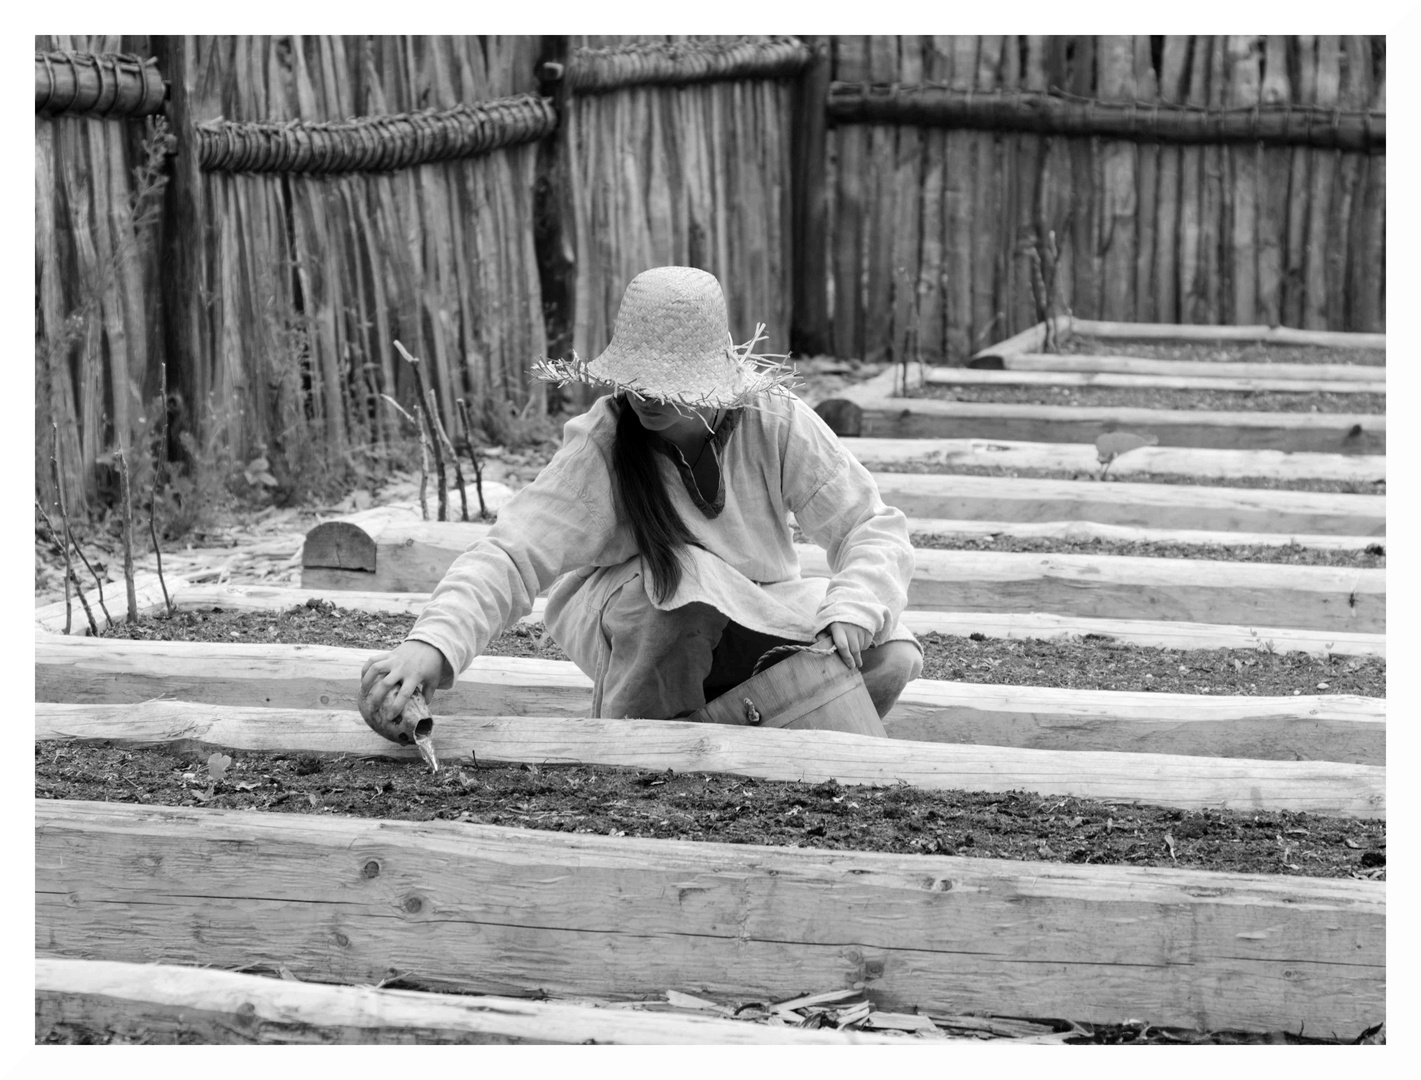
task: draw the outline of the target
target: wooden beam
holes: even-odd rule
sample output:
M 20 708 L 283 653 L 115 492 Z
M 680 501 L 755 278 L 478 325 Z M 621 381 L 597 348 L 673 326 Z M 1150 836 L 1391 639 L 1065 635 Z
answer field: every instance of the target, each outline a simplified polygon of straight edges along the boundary
M 1361 569 L 1121 556 L 974 552 L 917 549 L 909 597 L 910 607 L 943 611 L 1041 611 L 1097 617 L 1173 619 L 1375 633 L 1385 632 L 1385 569 Z M 799 552 L 805 575 L 828 574 L 827 559 L 817 548 Z
M 1301 533 L 1382 537 L 1386 530 L 1386 500 L 1384 495 L 1363 495 L 1121 481 L 1064 480 L 929 473 L 874 473 L 883 500 L 911 517 L 985 520 L 1007 522 L 1084 521 L 1128 527 L 1274 533 L 1282 537 Z M 856 451 L 879 465 L 886 463 L 874 448 Z M 1081 447 L 1080 462 L 1096 460 L 1094 446 Z M 1127 459 L 1155 448 L 1143 448 L 1125 454 L 1111 469 L 1124 466 Z M 987 448 L 981 455 L 989 458 L 994 452 Z
M 1386 368 L 1355 364 L 1274 363 L 1221 360 L 1182 360 L 1119 356 L 1028 352 L 980 355 L 972 360 L 971 367 L 993 370 L 1000 364 L 1000 370 L 1011 372 L 1104 372 L 1148 376 L 1229 376 L 1286 381 L 1318 381 L 1364 386 L 1376 392 L 1385 392 Z M 926 376 L 931 382 L 942 369 L 931 369 Z
M 935 633 L 960 636 L 980 633 L 986 637 L 1016 639 L 1080 638 L 1093 635 L 1135 645 L 1172 649 L 1233 649 L 1287 652 L 1297 651 L 1316 656 L 1338 655 L 1386 657 L 1385 634 L 1308 630 L 1260 626 L 1240 626 L 1176 620 L 1118 619 L 1044 613 L 921 611 L 909 610 L 903 613 L 903 624 L 916 634 Z
M 1139 752 L 1291 760 L 1327 760 L 1376 765 L 1385 764 L 1385 700 L 1342 695 L 1270 698 L 1105 691 L 996 685 L 921 679 L 910 682 L 885 721 L 890 738 L 1065 750 L 1130 750 Z M 355 708 L 358 673 L 369 651 L 336 647 L 97 640 L 48 637 L 35 642 L 35 701 L 44 703 L 135 704 L 159 699 L 221 705 L 292 709 Z M 585 717 L 590 714 L 592 681 L 569 661 L 487 656 L 476 658 L 451 689 L 439 692 L 434 704 L 437 715 Z
M 1073 690 L 1064 688 L 997 685 L 920 679 L 909 683 L 884 723 L 892 739 L 1076 751 L 1115 751 L 1268 760 L 1315 760 L 1384 766 L 1386 700 L 1351 695 L 1268 697 Z
M 1030 554 L 917 549 L 908 605 L 922 610 L 1045 611 L 1120 618 L 1165 618 L 1373 633 L 1385 631 L 1385 570 L 1238 563 L 1204 560 L 1061 554 Z M 433 590 L 460 553 L 487 533 L 488 526 L 469 523 L 389 521 L 369 538 L 377 553 L 374 573 L 303 564 L 302 585 L 319 588 L 391 589 L 401 591 Z M 795 545 L 805 576 L 829 576 L 826 552 L 814 545 Z M 352 537 L 369 534 L 351 525 Z
M 426 986 L 495 994 L 589 995 L 624 1000 L 677 991 L 760 1001 L 861 984 L 880 1009 L 968 1010 L 1115 1023 L 1147 1003 L 1151 1023 L 1205 1029 L 1304 1030 L 1352 1036 L 1385 1016 L 1385 884 L 1377 882 L 793 849 L 564 834 L 450 822 L 377 821 L 323 816 L 36 800 L 35 940 L 38 956 L 232 967 L 261 964 L 308 981 L 375 982 L 399 973 Z
M 1074 336 L 1146 341 L 1217 342 L 1243 342 L 1311 346 L 1339 349 L 1385 350 L 1387 336 L 1383 333 L 1365 333 L 1299 329 L 1281 326 L 1129 323 L 1081 319 L 1073 319 L 1068 332 Z
M 926 790 L 1008 791 L 1022 789 L 1055 795 L 1149 803 L 1184 808 L 1271 809 L 1365 817 L 1385 817 L 1385 768 L 1377 766 L 1327 762 L 1232 759 L 1146 753 L 1065 751 L 892 740 L 825 730 L 766 729 L 676 721 L 584 719 L 557 717 L 471 717 L 440 715 L 432 737 L 441 760 L 453 761 L 473 755 L 485 762 L 579 763 L 683 772 L 733 773 L 772 780 L 882 785 L 905 783 Z M 129 745 L 215 746 L 234 750 L 376 755 L 419 760 L 416 750 L 391 743 L 369 729 L 354 711 L 277 709 L 151 701 L 130 705 L 35 704 L 36 739 L 73 739 Z
M 1363 483 L 1386 481 L 1386 455 L 1350 455 L 1322 453 L 1145 446 L 1122 455 L 1110 466 L 1111 477 L 1171 474 L 1220 479 L 1255 477 L 1285 480 L 1334 480 Z M 940 466 L 946 473 L 959 466 L 1073 471 L 1096 477 L 1101 467 L 1094 442 L 1058 443 L 972 438 L 914 439 L 856 437 L 844 440 L 844 446 L 870 470 L 896 471 L 908 464 Z M 1015 482 L 1013 477 L 994 477 L 995 482 Z M 1380 506 L 1381 496 L 1369 496 Z
M 1379 546 L 1385 548 L 1385 536 L 1351 536 L 1149 528 L 1080 521 L 1012 522 L 911 517 L 907 519 L 910 534 L 915 536 L 1036 538 L 1087 541 L 1093 540 L 1156 543 L 1187 547 L 1194 546 L 1232 545 L 1254 547 L 1279 547 L 1295 545 L 1316 550 L 1359 551 Z
M 904 623 L 917 634 L 933 632 L 962 636 L 977 633 L 993 638 L 1044 639 L 1098 635 L 1131 644 L 1174 649 L 1217 648 L 1258 650 L 1269 648 L 1279 652 L 1301 651 L 1313 655 L 1385 656 L 1385 635 L 1348 632 L 1323 632 L 1274 627 L 1254 627 L 1174 621 L 1108 619 L 1039 613 L 941 612 L 910 610 L 904 614 Z M 192 585 L 174 596 L 178 610 L 199 610 L 215 606 L 233 610 L 267 611 L 284 610 L 313 598 L 353 610 L 418 614 L 429 600 L 429 593 L 391 593 L 232 585 Z M 541 622 L 546 600 L 538 598 L 523 624 Z
M 963 437 L 1052 442 L 1092 442 L 1102 432 L 1125 430 L 1157 435 L 1163 445 L 1179 447 L 1297 451 L 1354 454 L 1376 454 L 1385 452 L 1385 414 L 1232 412 L 1073 405 L 1027 405 L 946 401 L 923 397 L 904 397 L 857 403 L 862 410 L 858 435 L 874 437 L 908 438 Z
M 635 1007 L 458 995 L 297 981 L 180 965 L 41 957 L 35 961 L 35 1019 L 37 1044 L 52 1033 L 101 1032 L 148 1043 L 198 1039 L 205 1044 L 345 1044 L 382 1045 L 475 1044 L 794 1045 L 905 1044 L 902 1038 L 851 1030 L 813 1029 L 731 1020 L 712 1013 L 664 1012 Z
M 1198 391 L 1207 390 L 1241 393 L 1266 391 L 1304 393 L 1385 393 L 1385 381 L 1324 379 L 1318 376 L 1281 378 L 1266 374 L 1256 375 L 1233 374 L 1219 370 L 1220 365 L 1215 365 L 1215 371 L 1205 374 L 1151 373 L 1091 370 L 1028 370 L 1013 367 L 1001 370 L 954 367 L 928 369 L 924 377 L 929 386 L 1022 386 L 1076 388 L 1100 387 Z
M 163 610 L 165 585 L 169 598 L 189 585 L 184 578 L 169 574 L 160 582 L 158 575 L 140 572 L 134 575 L 135 595 L 139 614 Z M 35 608 L 35 624 L 45 630 L 62 634 L 66 621 L 66 606 L 63 600 Z M 110 583 L 105 590 L 105 603 L 114 622 L 121 622 L 126 616 L 125 588 L 122 582 Z M 69 601 L 72 609 L 71 634 L 88 635 L 88 626 L 77 596 Z M 85 583 L 85 593 L 96 620 L 104 630 L 104 615 L 99 605 L 97 592 L 89 583 Z

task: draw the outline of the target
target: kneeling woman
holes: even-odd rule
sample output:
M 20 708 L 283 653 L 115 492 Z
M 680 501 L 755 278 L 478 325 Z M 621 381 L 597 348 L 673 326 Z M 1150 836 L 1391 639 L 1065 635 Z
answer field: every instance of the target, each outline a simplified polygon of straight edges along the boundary
M 788 371 L 730 343 L 723 292 L 713 275 L 688 267 L 660 267 L 637 275 L 625 292 L 609 347 L 593 361 L 542 361 L 537 372 L 542 378 L 609 385 L 614 390 L 564 427 L 564 445 L 538 477 L 500 510 L 496 525 L 454 562 L 403 644 L 365 665 L 361 689 L 377 707 L 390 693 L 395 716 L 416 688 L 447 688 L 497 633 L 530 611 L 535 597 L 551 585 L 544 619 L 553 638 L 594 682 L 593 716 L 665 719 L 685 716 L 751 676 L 755 662 L 767 649 L 789 642 L 830 644 L 849 666 L 858 667 L 881 717 L 922 667 L 918 642 L 899 623 L 914 563 L 904 515 L 884 504 L 872 479 L 816 414 L 786 388 Z M 802 578 L 788 521 L 791 511 L 803 533 L 827 551 L 830 578 Z

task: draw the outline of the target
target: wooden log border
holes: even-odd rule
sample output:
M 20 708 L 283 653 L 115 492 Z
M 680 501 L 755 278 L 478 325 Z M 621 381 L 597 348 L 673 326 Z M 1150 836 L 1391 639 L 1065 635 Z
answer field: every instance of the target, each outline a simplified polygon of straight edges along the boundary
M 448 822 L 426 823 L 42 800 L 36 801 L 36 945 L 38 956 L 231 967 L 257 964 L 285 968 L 302 981 L 374 982 L 399 973 L 425 986 L 494 994 L 590 995 L 623 1000 L 676 990 L 702 995 L 771 1001 L 812 989 L 863 986 L 878 1008 L 989 1012 L 1116 1023 L 1147 1005 L 1151 1023 L 1209 1030 L 1304 1030 L 1351 1037 L 1385 1016 L 1385 884 L 1171 870 L 821 851 L 562 834 Z
M 850 1030 L 811 1029 L 732 1020 L 713 1013 L 664 1012 L 620 1004 L 591 1004 L 458 995 L 288 980 L 178 965 L 41 957 L 35 961 L 35 1023 L 37 1044 L 53 1033 L 100 1031 L 136 1041 L 164 1043 L 197 1037 L 205 1044 L 324 1044 L 395 1045 L 464 1044 L 805 1045 L 904 1044 L 902 1037 Z
M 1385 630 L 1385 569 L 1361 569 L 1107 555 L 1006 553 L 918 548 L 908 595 L 908 607 L 921 610 L 1042 611 L 1098 617 L 1212 619 L 1229 624 L 1291 625 L 1303 629 L 1379 633 Z M 409 521 L 383 518 L 323 523 L 311 531 L 303 557 L 302 582 L 308 587 L 432 591 L 458 556 L 488 532 L 488 526 L 470 523 Z M 825 577 L 830 573 L 826 552 L 816 546 L 795 546 L 804 576 Z M 338 553 L 337 566 L 322 565 L 330 552 Z
M 445 717 L 437 720 L 432 738 L 441 760 L 549 764 L 587 764 L 661 771 L 729 773 L 769 780 L 885 786 L 905 784 L 924 790 L 999 792 L 1018 790 L 1109 801 L 1140 802 L 1183 809 L 1279 810 L 1371 818 L 1385 818 L 1385 767 L 1334 762 L 1244 759 L 1128 752 L 1065 751 L 904 741 L 823 730 L 769 729 L 675 721 L 542 717 Z M 35 740 L 65 739 L 112 744 L 384 756 L 418 761 L 417 750 L 396 745 L 370 730 L 354 710 L 312 710 L 204 705 L 190 702 L 152 701 L 131 705 L 35 704 Z
M 1034 613 L 908 611 L 903 616 L 905 625 L 916 634 L 935 632 L 959 637 L 977 633 L 989 637 L 1015 639 L 1079 639 L 1091 635 L 1130 644 L 1173 649 L 1214 648 L 1385 657 L 1385 635 L 1350 632 L 1319 632 L 1280 627 L 1242 626 L 1176 621 L 1114 619 Z M 198 585 L 187 586 L 172 596 L 176 611 L 219 609 L 255 611 L 285 610 L 312 600 L 355 610 L 417 615 L 429 601 L 429 593 L 321 589 L 259 585 Z M 519 621 L 525 625 L 542 621 L 545 599 L 537 598 L 530 614 Z M 37 619 L 37 630 L 47 634 L 62 630 L 62 612 L 56 625 Z M 161 613 L 161 605 L 139 609 L 145 617 Z
M 1323 760 L 1384 766 L 1386 700 L 1346 695 L 1271 697 L 1147 693 L 1001 685 L 920 679 L 910 682 L 884 721 L 889 738 L 919 741 L 1069 750 L 1117 751 L 1284 760 Z M 35 701 L 41 703 L 118 705 L 161 699 L 216 705 L 298 709 L 353 709 L 356 705 L 358 674 L 370 651 L 352 648 L 187 642 L 107 641 L 43 635 L 35 643 Z M 589 716 L 592 681 L 569 661 L 519 657 L 478 656 L 452 687 L 431 701 L 436 716 Z

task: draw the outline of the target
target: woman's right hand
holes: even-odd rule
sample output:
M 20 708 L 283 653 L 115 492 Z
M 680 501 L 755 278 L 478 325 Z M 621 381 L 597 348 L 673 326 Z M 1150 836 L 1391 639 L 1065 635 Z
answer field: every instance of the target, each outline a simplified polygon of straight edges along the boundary
M 373 657 L 362 667 L 360 692 L 362 700 L 368 699 L 368 708 L 371 715 L 379 715 L 388 695 L 389 699 L 384 716 L 399 717 L 416 689 L 421 689 L 426 700 L 432 699 L 435 690 L 447 672 L 453 673 L 441 651 L 428 643 L 415 640 L 406 640 L 393 650 Z

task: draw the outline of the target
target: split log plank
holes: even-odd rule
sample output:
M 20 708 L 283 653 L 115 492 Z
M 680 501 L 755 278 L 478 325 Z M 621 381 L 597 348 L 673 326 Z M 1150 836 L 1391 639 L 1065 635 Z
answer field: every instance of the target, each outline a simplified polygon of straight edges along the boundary
M 1294 382 L 1346 383 L 1352 388 L 1378 392 L 1385 392 L 1386 371 L 1384 367 L 1354 364 L 1275 363 L 1222 360 L 1181 360 L 1105 355 L 1036 353 L 1009 353 L 995 357 L 1001 361 L 1004 372 L 1090 372 L 1115 373 L 1142 376 L 1222 376 Z M 937 381 L 937 374 L 946 369 L 928 369 L 927 381 Z M 994 358 L 987 355 L 982 361 Z
M 1304 653 L 1315 656 L 1340 655 L 1386 658 L 1385 634 L 1300 630 L 1292 628 L 1228 625 L 1187 621 L 1119 619 L 1032 613 L 970 612 L 908 610 L 902 615 L 903 624 L 915 634 L 936 633 L 959 636 L 978 634 L 991 638 L 1024 639 L 1079 639 L 1092 635 L 1134 645 L 1171 649 L 1230 649 Z
M 1284 625 L 1304 629 L 1381 633 L 1385 631 L 1385 570 L 1242 563 L 1211 560 L 1057 554 L 975 552 L 916 549 L 915 569 L 908 596 L 910 608 L 944 611 L 1041 611 L 1097 617 L 1166 619 L 1233 624 Z M 828 574 L 827 557 L 815 547 L 799 551 L 805 575 Z
M 393 821 L 186 808 L 36 800 L 35 941 L 39 956 L 216 966 L 279 965 L 305 981 L 370 982 L 405 973 L 426 986 L 495 994 L 545 993 L 627 999 L 677 990 L 756 1001 L 863 983 L 879 1008 L 1065 1017 L 1115 1023 L 1147 1001 L 1152 1023 L 1201 1029 L 1292 1030 L 1357 1033 L 1385 1016 L 1385 884 L 1192 871 L 807 850 L 565 834 L 462 823 Z
M 1112 751 L 1268 760 L 1316 760 L 1378 766 L 1385 765 L 1385 700 L 1350 695 L 1267 697 L 1075 690 L 1065 688 L 997 685 L 920 679 L 910 682 L 884 722 L 891 739 L 1077 751 Z
M 1385 382 L 1355 380 L 1325 379 L 1318 376 L 1283 378 L 1260 375 L 1231 374 L 1219 370 L 1220 365 L 1215 365 L 1215 370 L 1207 374 L 1167 374 L 1090 370 L 1026 370 L 1014 368 L 999 370 L 953 367 L 930 368 L 925 375 L 926 384 L 932 386 L 1023 386 L 1077 388 L 1104 387 L 1191 391 L 1329 393 L 1385 393 Z
M 53 1032 L 102 1032 L 151 1043 L 197 1038 L 206 1044 L 422 1044 L 840 1045 L 905 1043 L 901 1038 L 851 1030 L 806 1029 L 636 1008 L 483 996 L 469 996 L 288 980 L 178 965 L 41 957 L 35 961 L 35 1019 L 37 1044 Z
M 1386 496 L 1120 481 L 1066 480 L 968 475 L 878 472 L 874 476 L 884 501 L 911 517 L 981 520 L 1011 522 L 1078 521 L 1143 528 L 1275 533 L 1282 536 L 1313 534 L 1383 537 L 1386 530 Z M 1128 453 L 1125 458 L 1144 453 L 1144 448 Z M 1084 448 L 1093 462 L 1094 446 Z M 1124 457 L 1112 469 L 1125 464 Z
M 184 578 L 165 574 L 161 582 L 157 574 L 140 573 L 134 575 L 135 598 L 139 613 L 143 614 L 155 610 L 161 611 L 164 603 L 164 584 L 170 597 L 188 584 Z M 63 634 L 66 621 L 66 604 L 62 600 L 35 608 L 35 623 L 46 630 Z M 122 582 L 110 583 L 105 592 L 105 602 L 114 623 L 121 622 L 126 616 L 125 587 Z M 89 632 L 86 617 L 76 594 L 69 602 L 71 613 L 69 620 L 71 634 L 87 636 Z M 105 628 L 103 612 L 98 602 L 98 595 L 91 583 L 85 583 L 85 596 L 101 630 Z
M 1251 477 L 1285 480 L 1332 480 L 1365 483 L 1386 481 L 1385 455 L 1348 455 L 1324 453 L 1147 446 L 1128 451 L 1111 464 L 1111 476 L 1179 475 L 1223 479 Z M 1068 470 L 1096 477 L 1101 467 L 1094 442 L 1056 443 L 991 439 L 909 439 L 858 437 L 842 440 L 845 447 L 869 470 L 893 472 L 909 465 L 934 465 L 949 473 L 955 467 Z M 1250 497 L 1312 495 L 1339 499 L 1342 506 L 1357 498 L 1371 498 L 1381 517 L 1382 496 L 1329 496 L 1321 493 L 1248 491 Z M 992 483 L 1016 483 L 1017 477 L 991 477 Z M 1215 488 L 1216 498 L 1232 495 L 1235 489 Z M 882 485 L 885 477 L 876 473 L 875 478 Z
M 1052 795 L 1140 802 L 1180 808 L 1270 809 L 1376 818 L 1385 816 L 1385 767 L 1347 763 L 1245 759 L 1124 752 L 1064 751 L 895 740 L 823 730 L 766 729 L 679 721 L 538 717 L 443 716 L 437 719 L 432 738 L 441 759 L 449 762 L 475 755 L 479 761 L 549 764 L 591 764 L 662 771 L 730 773 L 771 780 L 879 785 L 905 784 L 922 789 L 998 792 L 1024 789 Z M 396 745 L 370 730 L 355 711 L 275 709 L 154 701 L 130 705 L 35 704 L 36 739 L 71 739 L 127 745 L 164 745 L 197 748 L 386 756 L 417 761 L 417 750 Z
M 1217 411 L 1074 405 L 1035 405 L 944 401 L 925 397 L 905 397 L 856 402 L 862 410 L 857 431 L 860 436 L 902 438 L 989 438 L 1049 442 L 1093 442 L 1100 433 L 1123 430 L 1157 435 L 1163 445 L 1181 447 L 1296 451 L 1353 454 L 1377 454 L 1385 452 L 1386 421 L 1385 414 Z
M 1249 342 L 1345 349 L 1385 350 L 1387 334 L 1298 329 L 1281 326 L 1129 323 L 1082 319 L 1074 319 L 1069 322 L 1069 334 L 1078 337 L 1094 337 L 1118 340 L 1203 342 Z
M 1115 556 L 957 551 L 917 549 L 908 599 L 912 608 L 963 611 L 1037 611 L 1119 618 L 1167 618 L 1372 633 L 1385 631 L 1385 570 Z M 375 572 L 303 565 L 303 585 L 318 588 L 391 589 L 397 591 L 433 590 L 457 557 L 487 532 L 488 526 L 461 523 L 392 521 L 368 540 L 377 551 Z M 829 576 L 827 554 L 815 545 L 795 545 L 804 576 Z M 352 526 L 352 536 L 364 535 Z
M 1275 547 L 1296 546 L 1317 550 L 1358 551 L 1379 546 L 1385 548 L 1385 537 L 1271 533 L 1148 528 L 1083 521 L 1012 522 L 933 518 L 907 518 L 911 536 L 1041 538 L 1080 541 L 1096 540 L 1168 544 L 1174 546 L 1204 546 L 1227 545 L 1254 547 Z
M 1276 627 L 1253 627 L 1177 621 L 1129 620 L 1063 616 L 1040 613 L 980 613 L 916 611 L 904 612 L 904 624 L 915 633 L 938 633 L 961 636 L 978 633 L 995 638 L 1022 639 L 1078 638 L 1087 635 L 1109 637 L 1128 644 L 1177 649 L 1220 648 L 1255 650 L 1269 648 L 1282 653 L 1298 651 L 1313 655 L 1385 656 L 1385 635 L 1348 632 L 1319 632 Z M 213 606 L 236 611 L 281 611 L 314 598 L 351 610 L 418 614 L 429 601 L 429 593 L 391 593 L 232 585 L 219 586 L 192 585 L 174 596 L 177 610 L 202 610 Z M 536 598 L 531 613 L 520 621 L 525 624 L 541 623 L 546 599 Z
M 910 682 L 885 720 L 889 738 L 1062 750 L 1130 750 L 1135 752 L 1287 760 L 1326 760 L 1375 765 L 1385 764 L 1385 700 L 1346 695 L 1270 697 L 1144 693 L 995 685 L 920 679 Z M 340 647 L 88 640 L 57 637 L 36 640 L 35 702 L 109 705 L 134 704 L 160 699 L 215 705 L 292 709 L 355 708 L 358 674 L 370 651 Z M 591 711 L 592 681 L 569 661 L 486 656 L 476 658 L 450 689 L 439 692 L 432 703 L 436 715 L 586 717 Z

